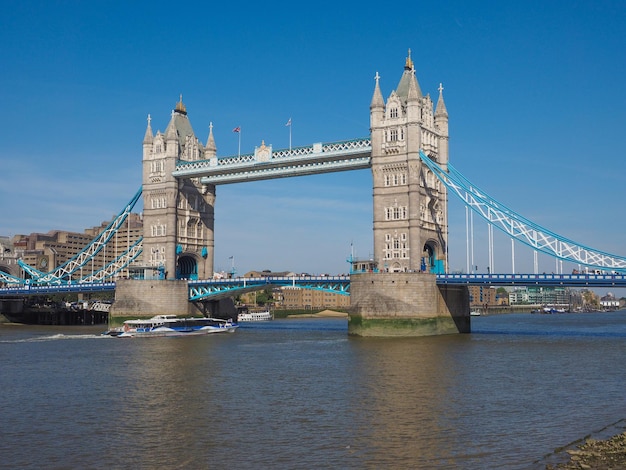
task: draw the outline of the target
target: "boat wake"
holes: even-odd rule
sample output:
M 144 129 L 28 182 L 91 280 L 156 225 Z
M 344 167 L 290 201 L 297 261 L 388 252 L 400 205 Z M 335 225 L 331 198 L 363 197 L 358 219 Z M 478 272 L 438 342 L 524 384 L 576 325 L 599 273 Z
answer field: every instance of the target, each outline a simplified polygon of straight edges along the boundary
M 90 334 L 78 334 L 74 335 L 62 334 L 53 334 L 55 335 L 37 336 L 33 337 L 16 339 L 6 340 L 0 340 L 0 343 L 25 343 L 42 342 L 62 340 L 89 339 L 95 339 L 110 338 L 110 336 L 106 336 Z

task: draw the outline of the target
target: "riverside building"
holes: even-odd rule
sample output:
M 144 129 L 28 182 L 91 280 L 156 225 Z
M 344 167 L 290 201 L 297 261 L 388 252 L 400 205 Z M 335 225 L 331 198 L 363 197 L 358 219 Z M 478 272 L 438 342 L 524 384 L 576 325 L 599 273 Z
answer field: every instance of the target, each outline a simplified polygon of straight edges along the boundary
M 59 230 L 52 230 L 46 233 L 32 233 L 28 235 L 19 234 L 14 236 L 3 250 L 8 249 L 12 251 L 6 253 L 5 259 L 0 259 L 0 269 L 18 277 L 26 277 L 17 263 L 17 259 L 21 259 L 27 264 L 43 272 L 48 272 L 73 258 L 81 251 L 101 232 L 109 225 L 111 221 L 104 221 L 101 225 L 85 229 L 83 233 Z M 141 215 L 136 213 L 131 213 L 106 247 L 102 249 L 89 265 L 84 267 L 82 271 L 77 273 L 72 280 L 77 280 L 101 269 L 123 253 L 143 235 L 143 223 Z M 129 278 L 129 270 L 125 270 L 117 275 Z M 141 263 L 141 254 L 130 267 L 135 266 Z

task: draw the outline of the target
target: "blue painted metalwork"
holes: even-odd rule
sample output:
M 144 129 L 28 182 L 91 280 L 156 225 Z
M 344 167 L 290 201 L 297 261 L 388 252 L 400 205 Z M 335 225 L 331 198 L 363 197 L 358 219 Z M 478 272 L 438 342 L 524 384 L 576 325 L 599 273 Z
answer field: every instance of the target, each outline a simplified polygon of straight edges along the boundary
M 194 301 L 206 299 L 216 299 L 235 296 L 242 293 L 274 287 L 290 286 L 323 291 L 343 295 L 350 295 L 350 276 L 311 276 L 277 277 L 268 276 L 259 278 L 241 278 L 206 280 L 189 281 L 189 300 Z
M 464 203 L 483 218 L 490 224 L 517 240 L 536 250 L 556 258 L 574 262 L 584 266 L 597 267 L 603 270 L 616 271 L 626 273 L 626 257 L 611 254 L 590 248 L 553 232 L 527 219 L 494 199 L 474 185 L 449 163 L 447 169 L 443 168 L 420 151 L 421 160 L 428 168 L 452 193 L 457 195 Z
M 18 286 L 6 287 L 0 288 L 0 297 L 10 297 L 20 295 L 43 295 L 59 293 L 103 292 L 106 291 L 114 291 L 116 286 L 115 282 L 95 282 L 93 283 L 81 283 L 67 284 L 45 285 L 32 285 L 28 283 Z
M 18 264 L 31 278 L 28 282 L 42 285 L 49 284 L 61 284 L 66 282 L 71 278 L 74 273 L 79 272 L 81 268 L 89 263 L 107 244 L 124 222 L 141 196 L 142 192 L 141 187 L 125 207 L 107 227 L 82 250 L 75 256 L 52 271 L 44 273 L 34 268 L 21 260 L 18 260 Z M 128 252 L 122 255 L 113 262 L 121 261 L 125 268 Z M 102 269 L 105 270 L 110 269 L 111 265 Z M 116 272 L 123 268 L 118 268 Z
M 557 258 L 569 260 L 584 265 L 620 272 L 622 274 L 437 274 L 437 284 L 478 285 L 482 284 L 507 286 L 522 285 L 585 287 L 626 287 L 626 258 L 591 249 L 560 236 L 532 222 L 490 197 L 470 182 L 450 164 L 445 170 L 420 151 L 420 157 L 429 170 L 466 204 L 493 225 L 536 250 Z M 355 139 L 346 141 L 273 151 L 262 162 L 254 155 L 245 155 L 191 162 L 179 161 L 173 175 L 180 178 L 201 177 L 203 183 L 229 183 L 371 167 L 371 139 Z M 79 254 L 53 271 L 44 273 L 20 261 L 20 265 L 33 279 L 28 281 L 2 272 L 1 282 L 20 286 L 0 288 L 0 296 L 65 292 L 80 292 L 115 289 L 115 282 L 90 282 L 105 279 L 126 266 L 141 253 L 141 240 L 124 254 L 92 276 L 87 276 L 77 283 L 67 280 L 98 253 L 115 234 L 141 195 L 141 188 L 127 206 L 110 225 Z M 238 278 L 213 280 L 188 280 L 190 301 L 221 298 L 270 287 L 291 286 L 346 295 L 350 294 L 350 276 L 296 276 L 287 277 Z
M 315 276 L 290 277 L 239 278 L 229 279 L 188 281 L 190 301 L 211 300 L 235 296 L 242 293 L 274 287 L 289 286 L 318 290 L 344 295 L 350 295 L 350 276 L 319 277 Z M 622 288 L 626 287 L 626 274 L 436 274 L 437 285 L 531 286 L 595 288 L 605 287 Z M 115 290 L 115 282 L 78 282 L 56 285 L 35 285 L 27 284 L 0 288 L 0 297 L 11 297 L 25 295 L 39 295 L 59 293 L 111 291 Z
M 437 274 L 437 284 L 476 285 L 511 286 L 536 286 L 556 287 L 560 286 L 565 287 L 593 288 L 606 287 L 626 287 L 626 274 Z
M 189 281 L 189 300 L 193 301 L 231 297 L 242 293 L 274 287 L 290 286 L 323 291 L 344 295 L 350 295 L 350 276 L 318 277 L 297 276 L 290 277 L 235 278 L 229 279 Z M 515 286 L 543 286 L 584 287 L 588 288 L 601 287 L 626 287 L 626 274 L 473 274 L 436 274 L 436 284 Z
M 142 252 L 142 245 L 143 237 L 140 237 L 136 242 L 123 253 L 107 265 L 98 271 L 79 280 L 80 283 L 89 282 L 98 282 L 110 278 L 131 264 Z
M 20 284 L 24 284 L 25 280 L 22 278 L 17 277 L 7 273 L 3 271 L 0 271 L 0 283 L 10 284 L 14 284 L 16 285 Z
M 250 154 L 201 160 L 191 162 L 179 160 L 172 175 L 178 178 L 196 178 L 200 177 L 203 184 L 223 184 L 297 176 L 371 168 L 371 139 L 363 138 L 337 142 L 313 144 L 309 146 L 273 151 L 269 148 L 263 158 Z

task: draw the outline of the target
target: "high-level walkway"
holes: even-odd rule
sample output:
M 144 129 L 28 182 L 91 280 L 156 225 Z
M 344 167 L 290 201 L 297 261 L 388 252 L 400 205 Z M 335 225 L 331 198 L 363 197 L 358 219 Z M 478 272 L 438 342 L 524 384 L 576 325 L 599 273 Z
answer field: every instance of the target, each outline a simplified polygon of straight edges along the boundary
M 179 161 L 172 175 L 178 178 L 196 178 L 200 177 L 203 184 L 221 184 L 289 177 L 371 168 L 371 140 L 366 138 L 328 143 L 317 143 L 307 146 L 272 151 L 271 147 L 260 147 L 252 154 L 248 154 L 195 161 Z

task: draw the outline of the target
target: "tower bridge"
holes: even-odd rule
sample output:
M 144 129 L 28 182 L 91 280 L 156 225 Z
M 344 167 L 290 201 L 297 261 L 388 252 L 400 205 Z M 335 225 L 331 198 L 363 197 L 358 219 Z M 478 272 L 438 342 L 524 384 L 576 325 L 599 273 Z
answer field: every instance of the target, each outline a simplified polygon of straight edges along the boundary
M 214 299 L 217 303 L 239 291 L 253 289 L 269 282 L 278 286 L 288 282 L 309 288 L 324 289 L 351 296 L 350 334 L 386 336 L 432 334 L 469 331 L 469 299 L 466 286 L 472 283 L 597 286 L 602 285 L 625 286 L 626 259 L 584 246 L 546 230 L 504 206 L 470 183 L 449 162 L 448 115 L 440 84 L 436 104 L 422 92 L 409 53 L 397 87 L 384 100 L 377 72 L 370 107 L 370 137 L 275 150 L 264 142 L 251 153 L 218 158 L 212 124 L 205 145 L 196 137 L 181 96 L 164 131 L 154 132 L 149 115 L 142 145 L 142 189 L 99 237 L 74 258 L 47 273 L 20 262 L 25 278 L 0 272 L 0 281 L 32 293 L 47 287 L 92 290 L 95 283 L 115 279 L 116 300 L 110 314 L 122 316 L 193 311 L 189 301 Z M 217 185 L 361 169 L 372 170 L 373 202 L 373 256 L 369 271 L 338 279 L 251 279 L 213 280 L 216 189 Z M 497 275 L 477 276 L 470 274 L 456 275 L 448 274 L 448 193 L 458 196 L 464 204 L 511 237 L 553 257 L 618 273 L 609 278 L 565 276 Z M 139 198 L 143 197 L 143 237 L 111 263 L 83 277 L 83 269 L 105 248 Z M 118 279 L 117 272 L 136 263 L 159 272 L 161 278 L 141 281 Z

